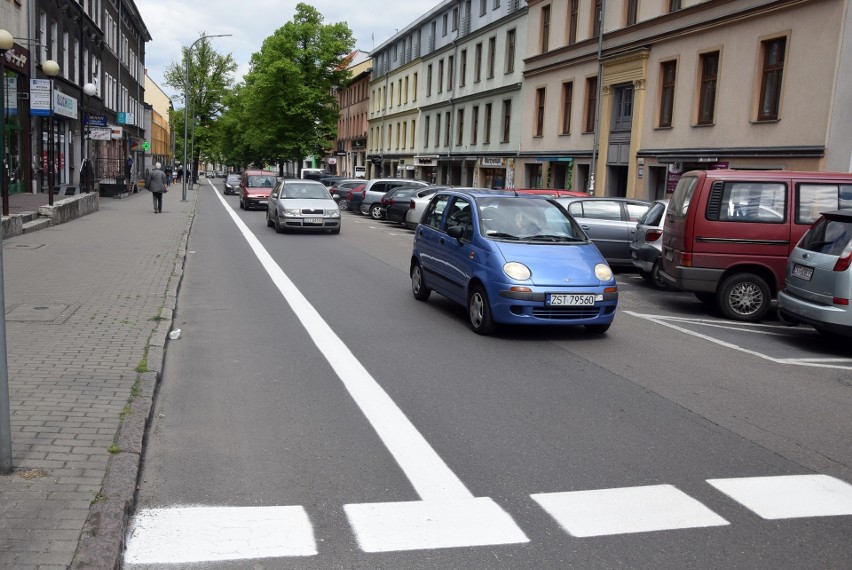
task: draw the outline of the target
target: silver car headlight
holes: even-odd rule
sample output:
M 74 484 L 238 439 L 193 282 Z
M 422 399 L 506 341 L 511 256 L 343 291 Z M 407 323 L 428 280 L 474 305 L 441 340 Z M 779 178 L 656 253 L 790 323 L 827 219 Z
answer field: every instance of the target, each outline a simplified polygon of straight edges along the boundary
M 339 209 L 335 209 L 333 210 L 325 210 L 325 216 L 328 217 L 335 218 L 339 218 L 340 216 L 340 211 Z
M 526 265 L 516 262 L 508 262 L 503 267 L 504 273 L 509 277 L 516 280 L 522 281 L 530 279 L 531 275 L 531 270 Z
M 597 278 L 602 281 L 608 281 L 612 279 L 613 273 L 610 267 L 606 264 L 599 263 L 595 265 L 594 271 Z
M 285 208 L 284 207 L 283 212 L 285 216 L 298 217 L 300 216 L 300 210 L 296 208 Z

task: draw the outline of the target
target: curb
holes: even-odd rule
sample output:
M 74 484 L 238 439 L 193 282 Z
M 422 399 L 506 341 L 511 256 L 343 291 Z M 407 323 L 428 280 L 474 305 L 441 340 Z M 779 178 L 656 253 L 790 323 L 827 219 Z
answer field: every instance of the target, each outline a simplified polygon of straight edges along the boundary
M 178 248 L 173 272 L 166 290 L 160 320 L 149 338 L 147 355 L 148 371 L 138 375 L 134 388 L 140 391 L 132 398 L 130 411 L 121 420 L 114 442 L 119 451 L 110 457 L 100 491 L 91 505 L 69 569 L 120 569 L 122 565 L 128 523 L 135 504 L 137 486 L 144 449 L 146 431 L 151 418 L 156 393 L 164 362 L 167 339 L 173 324 L 178 292 L 183 278 L 189 234 L 193 223 L 200 193 L 197 189 L 190 214 Z

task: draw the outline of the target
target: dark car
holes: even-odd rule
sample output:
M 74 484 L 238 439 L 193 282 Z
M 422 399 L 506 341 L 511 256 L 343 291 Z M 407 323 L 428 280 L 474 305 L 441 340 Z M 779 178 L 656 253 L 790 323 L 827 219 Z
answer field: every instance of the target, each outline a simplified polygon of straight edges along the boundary
M 387 220 L 401 224 L 405 224 L 405 218 L 410 208 L 411 199 L 421 191 L 426 192 L 424 195 L 435 193 L 436 189 L 429 188 L 425 189 L 421 186 L 404 186 L 395 188 L 387 192 L 381 201 L 384 216 Z
M 359 192 L 358 196 L 360 197 L 360 192 L 365 185 L 366 181 L 362 179 L 344 179 L 339 181 L 329 188 L 331 195 L 337 202 L 340 210 L 344 211 L 351 210 L 350 205 L 352 201 L 352 191 Z M 360 204 L 360 200 L 358 200 L 357 204 Z
M 224 194 L 229 195 L 233 194 L 237 194 L 240 186 L 240 180 L 241 178 L 239 174 L 228 174 L 225 181 L 224 186 Z

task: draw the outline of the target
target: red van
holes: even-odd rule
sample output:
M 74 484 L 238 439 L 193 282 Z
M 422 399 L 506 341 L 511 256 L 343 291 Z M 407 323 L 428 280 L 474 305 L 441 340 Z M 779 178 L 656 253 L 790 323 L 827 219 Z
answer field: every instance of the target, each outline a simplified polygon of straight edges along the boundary
M 680 180 L 673 194 L 664 224 L 661 278 L 670 286 L 693 293 L 703 302 L 716 305 L 727 318 L 742 321 L 759 321 L 769 309 L 771 300 L 784 283 L 787 258 L 804 233 L 822 212 L 852 206 L 852 173 L 710 170 L 687 172 Z

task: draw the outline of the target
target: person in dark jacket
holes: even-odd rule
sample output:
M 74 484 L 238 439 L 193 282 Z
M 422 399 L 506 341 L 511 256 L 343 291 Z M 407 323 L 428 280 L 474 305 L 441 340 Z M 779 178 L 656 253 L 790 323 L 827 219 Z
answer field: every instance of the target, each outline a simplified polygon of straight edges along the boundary
M 148 175 L 145 186 L 152 194 L 155 213 L 162 213 L 162 205 L 163 193 L 167 192 L 169 182 L 164 171 L 163 172 L 161 163 L 156 162 L 154 168 Z

